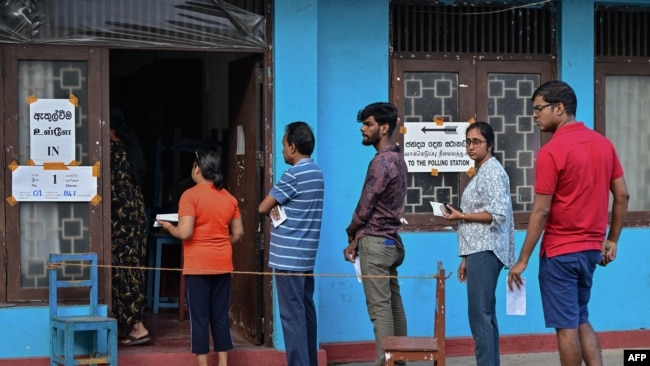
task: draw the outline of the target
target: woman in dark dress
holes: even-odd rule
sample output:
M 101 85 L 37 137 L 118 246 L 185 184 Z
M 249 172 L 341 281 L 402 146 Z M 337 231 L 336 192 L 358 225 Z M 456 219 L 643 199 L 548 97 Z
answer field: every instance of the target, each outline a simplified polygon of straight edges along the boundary
M 138 345 L 151 341 L 148 331 L 143 323 L 144 310 L 147 304 L 145 270 L 135 269 L 146 266 L 146 212 L 141 186 L 144 177 L 145 167 L 143 154 L 134 132 L 125 122 L 123 113 L 118 109 L 111 109 L 110 131 L 111 177 L 111 229 L 112 275 L 112 307 L 113 315 L 127 335 L 119 342 L 123 345 Z

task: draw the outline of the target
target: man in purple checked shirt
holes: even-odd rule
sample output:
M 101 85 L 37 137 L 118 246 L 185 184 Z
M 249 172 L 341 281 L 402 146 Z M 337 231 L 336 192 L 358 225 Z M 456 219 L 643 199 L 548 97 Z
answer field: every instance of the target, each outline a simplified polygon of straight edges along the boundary
M 368 168 L 361 196 L 346 231 L 349 245 L 343 251 L 345 260 L 352 262 L 359 256 L 364 291 L 369 315 L 373 324 L 376 346 L 376 357 L 375 366 L 384 365 L 385 359 L 384 351 L 381 346 L 381 341 L 384 336 L 407 336 L 407 325 L 397 275 L 397 267 L 403 263 L 405 252 L 398 230 L 401 225 L 400 216 L 403 209 L 407 183 L 407 167 L 400 153 L 400 147 L 390 138 L 398 123 L 397 110 L 395 105 L 379 102 L 368 105 L 358 113 L 357 120 L 362 123 L 361 131 L 363 139 L 362 143 L 366 146 L 372 145 L 377 151 Z

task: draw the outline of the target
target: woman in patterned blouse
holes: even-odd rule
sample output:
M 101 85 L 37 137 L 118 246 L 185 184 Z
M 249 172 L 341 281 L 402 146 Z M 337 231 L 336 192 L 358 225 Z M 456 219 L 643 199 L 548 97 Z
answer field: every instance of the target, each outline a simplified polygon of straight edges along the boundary
M 466 129 L 466 150 L 470 158 L 475 161 L 475 173 L 462 194 L 460 211 L 448 206 L 448 213 L 445 217 L 450 220 L 459 220 L 458 229 L 459 255 L 462 259 L 457 272 L 459 281 L 467 283 L 468 315 L 470 326 L 475 343 L 475 355 L 478 366 L 489 365 L 499 365 L 499 333 L 495 307 L 496 301 L 495 292 L 500 272 L 504 266 L 510 268 L 514 263 L 514 227 L 510 192 L 509 177 L 502 166 L 493 155 L 494 143 L 494 133 L 490 125 L 484 122 L 475 122 Z

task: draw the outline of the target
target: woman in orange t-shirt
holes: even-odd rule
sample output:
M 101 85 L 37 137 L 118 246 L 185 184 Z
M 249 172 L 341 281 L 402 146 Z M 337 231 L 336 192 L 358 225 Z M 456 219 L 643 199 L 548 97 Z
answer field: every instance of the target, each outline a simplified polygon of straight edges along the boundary
M 183 193 L 180 199 L 178 214 L 179 220 L 177 226 L 167 221 L 160 221 L 161 226 L 175 237 L 183 241 L 183 272 L 186 283 L 186 296 L 191 325 L 191 350 L 196 354 L 199 366 L 207 366 L 210 347 L 209 337 L 211 332 L 214 344 L 214 349 L 218 354 L 218 366 L 227 366 L 227 351 L 233 348 L 230 332 L 228 315 L 230 302 L 231 271 L 233 271 L 232 252 L 232 245 L 243 237 L 243 228 L 237 201 L 223 186 L 223 176 L 220 170 L 221 161 L 219 155 L 212 151 L 197 152 L 191 175 L 196 185 Z

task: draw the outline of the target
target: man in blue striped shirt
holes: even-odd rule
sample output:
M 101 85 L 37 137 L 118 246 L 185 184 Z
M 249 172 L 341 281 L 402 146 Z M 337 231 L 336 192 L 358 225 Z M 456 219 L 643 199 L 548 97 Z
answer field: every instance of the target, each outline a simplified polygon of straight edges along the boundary
M 283 139 L 283 155 L 285 162 L 291 166 L 280 178 L 257 208 L 260 213 L 270 215 L 274 222 L 272 226 L 270 244 L 269 267 L 275 270 L 275 278 L 280 314 L 284 336 L 288 366 L 318 366 L 317 355 L 317 325 L 315 305 L 313 301 L 314 285 L 313 271 L 320 237 L 324 189 L 323 173 L 311 158 L 315 143 L 313 132 L 307 123 L 298 121 L 287 125 Z M 282 218 L 279 211 L 284 211 L 286 219 Z

